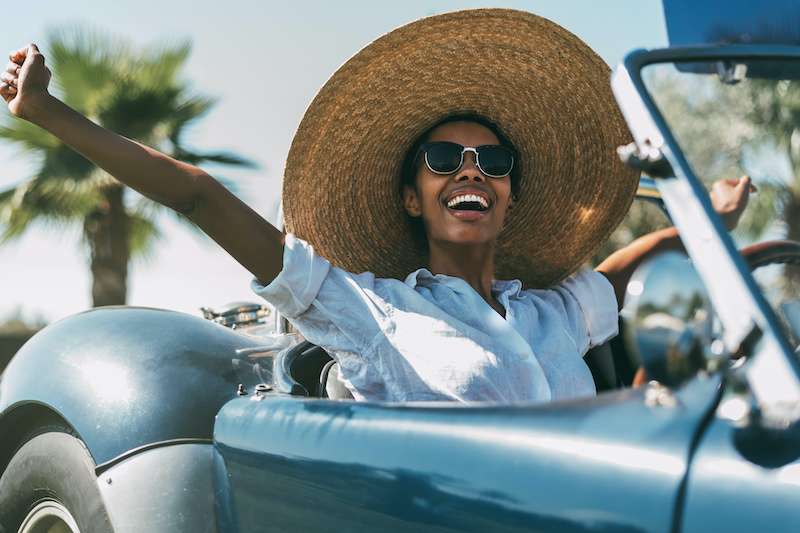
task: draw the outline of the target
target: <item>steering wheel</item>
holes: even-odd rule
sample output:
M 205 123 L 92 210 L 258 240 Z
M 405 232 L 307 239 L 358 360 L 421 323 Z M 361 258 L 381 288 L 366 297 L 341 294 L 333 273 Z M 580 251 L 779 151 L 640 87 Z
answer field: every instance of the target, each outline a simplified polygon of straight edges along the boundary
M 774 240 L 755 244 L 740 250 L 743 257 L 748 264 L 753 274 L 760 268 L 778 264 L 791 265 L 800 265 L 800 242 L 788 240 Z M 775 302 L 768 291 L 762 288 L 763 292 L 779 319 L 789 340 L 793 345 L 797 346 L 800 331 L 796 331 L 792 326 L 792 322 L 786 313 L 787 309 L 782 305 L 793 298 L 797 299 L 800 305 L 800 291 L 796 291 L 789 299 L 783 296 Z
M 594 377 L 598 392 L 630 385 L 637 368 L 632 366 L 626 354 L 627 348 L 622 340 L 622 331 L 625 325 L 620 321 L 620 335 L 603 345 L 590 350 L 585 359 Z M 788 240 L 772 240 L 751 245 L 739 250 L 752 272 L 765 267 L 778 264 L 800 265 L 800 242 Z M 770 301 L 791 342 L 797 345 L 797 335 L 793 331 L 790 324 L 779 305 L 774 302 Z M 617 383 L 613 382 L 615 374 Z M 800 290 L 797 297 L 800 301 Z
M 774 264 L 796 264 L 800 265 L 800 242 L 789 240 L 774 240 L 759 243 L 743 248 L 740 252 L 752 270 L 756 270 L 757 268 Z

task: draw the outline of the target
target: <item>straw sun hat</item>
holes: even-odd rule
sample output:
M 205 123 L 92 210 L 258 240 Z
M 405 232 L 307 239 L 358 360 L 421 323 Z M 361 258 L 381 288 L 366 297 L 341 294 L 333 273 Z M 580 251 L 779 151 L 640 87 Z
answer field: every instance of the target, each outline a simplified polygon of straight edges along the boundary
M 446 116 L 464 113 L 479 114 L 496 123 L 517 149 L 520 172 L 520 195 L 497 242 L 496 275 L 498 279 L 520 278 L 526 287 L 548 287 L 580 268 L 625 216 L 637 188 L 637 175 L 619 162 L 614 148 L 629 141 L 629 134 L 611 95 L 608 65 L 577 37 L 549 20 L 518 10 L 484 9 L 455 12 L 423 19 L 397 29 L 374 41 L 344 64 L 321 89 L 306 112 L 294 138 L 287 161 L 283 189 L 285 229 L 313 244 L 317 252 L 335 265 L 352 272 L 372 271 L 377 276 L 404 279 L 410 272 L 427 265 L 427 252 L 411 236 L 411 225 L 400 199 L 401 166 L 405 155 L 418 136 Z

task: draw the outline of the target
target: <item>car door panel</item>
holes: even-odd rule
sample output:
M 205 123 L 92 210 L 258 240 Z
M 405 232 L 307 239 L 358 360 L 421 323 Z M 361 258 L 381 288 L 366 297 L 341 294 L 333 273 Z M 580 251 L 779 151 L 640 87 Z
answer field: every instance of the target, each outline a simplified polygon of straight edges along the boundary
M 228 517 L 228 531 L 277 531 L 300 528 L 304 531 L 384 530 L 389 531 L 551 531 L 670 531 L 675 498 L 686 468 L 687 455 L 695 429 L 714 403 L 720 381 L 711 378 L 694 380 L 675 395 L 675 404 L 667 408 L 647 401 L 648 392 L 642 389 L 617 392 L 586 400 L 539 406 L 505 406 L 399 405 L 299 399 L 283 396 L 235 399 L 227 404 L 216 418 L 215 443 L 218 455 L 217 482 L 220 501 L 228 502 L 220 514 Z

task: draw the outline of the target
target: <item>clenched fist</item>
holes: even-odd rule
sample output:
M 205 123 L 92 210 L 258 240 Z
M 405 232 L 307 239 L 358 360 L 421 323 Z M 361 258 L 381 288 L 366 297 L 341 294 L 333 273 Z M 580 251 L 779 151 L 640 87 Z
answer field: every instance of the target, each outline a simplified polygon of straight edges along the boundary
M 34 43 L 9 54 L 10 60 L 5 71 L 0 74 L 0 94 L 7 104 L 10 112 L 17 117 L 29 119 L 39 103 L 49 96 L 48 89 L 51 73 L 45 64 L 45 58 Z

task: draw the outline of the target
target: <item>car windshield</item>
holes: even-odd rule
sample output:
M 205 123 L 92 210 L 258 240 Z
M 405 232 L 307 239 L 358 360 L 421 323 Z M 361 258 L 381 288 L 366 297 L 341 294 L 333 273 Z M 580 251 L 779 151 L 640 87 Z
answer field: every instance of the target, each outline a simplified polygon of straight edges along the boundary
M 732 237 L 740 249 L 760 242 L 779 239 L 800 240 L 800 81 L 800 60 L 786 59 L 721 60 L 649 64 L 640 72 L 646 87 L 669 127 L 694 174 L 709 187 L 716 180 L 750 175 L 757 190 Z M 764 294 L 780 318 L 793 346 L 798 346 L 800 337 L 800 267 L 794 264 L 773 264 L 755 268 L 754 275 Z

